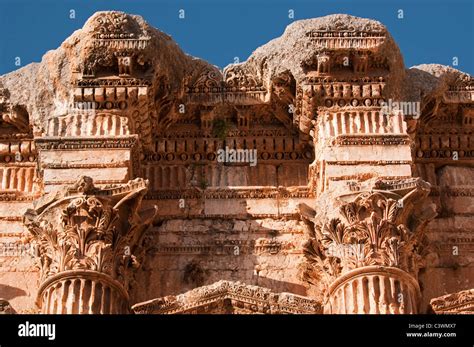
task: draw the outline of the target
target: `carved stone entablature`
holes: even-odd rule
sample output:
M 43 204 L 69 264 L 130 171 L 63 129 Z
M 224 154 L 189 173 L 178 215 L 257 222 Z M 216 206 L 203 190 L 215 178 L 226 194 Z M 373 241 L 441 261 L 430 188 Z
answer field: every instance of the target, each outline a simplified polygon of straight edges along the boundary
M 218 159 L 215 151 L 210 150 L 207 153 L 203 152 L 187 152 L 169 153 L 163 152 L 151 153 L 146 156 L 146 162 L 169 164 L 178 163 L 182 164 L 191 163 L 198 163 L 202 164 L 207 163 L 217 163 Z M 310 151 L 304 148 L 300 151 L 276 151 L 272 150 L 262 151 L 256 155 L 257 160 L 266 162 L 295 161 L 309 161 L 314 157 Z M 233 147 L 229 147 L 230 150 L 236 150 L 239 155 L 242 150 Z
M 17 164 L 4 166 L 0 167 L 0 198 L 4 201 L 26 201 L 31 200 L 36 196 L 38 192 L 36 170 L 36 163 L 19 163 Z
M 454 83 L 450 85 L 448 89 L 443 95 L 443 101 L 446 103 L 466 103 L 470 104 L 474 103 L 474 77 L 467 75 L 460 75 Z
M 131 152 L 131 174 L 140 173 L 140 161 L 138 141 L 138 135 L 122 136 L 116 136 L 114 137 L 103 137 L 99 138 L 93 137 L 69 137 L 64 138 L 60 137 L 43 137 L 35 139 L 35 146 L 39 152 L 44 151 L 66 150 L 67 151 L 89 150 L 100 149 L 129 149 Z M 64 164 L 58 163 L 59 166 L 74 167 L 74 164 Z M 44 169 L 46 165 L 42 164 L 40 168 Z M 55 163 L 51 166 L 54 167 Z
M 96 79 L 83 79 L 76 82 L 75 86 L 83 88 L 87 88 L 102 87 L 102 88 L 109 87 L 117 88 L 118 87 L 134 87 L 151 86 L 151 81 L 147 79 L 137 78 L 132 78 L 110 79 L 104 79 L 98 78 Z
M 158 111 L 163 111 L 158 100 L 156 104 L 152 96 L 154 89 L 150 80 L 138 78 L 115 79 L 85 79 L 75 82 L 72 111 L 64 116 L 59 116 L 48 119 L 47 124 L 47 136 L 121 136 L 133 134 L 140 134 L 140 141 L 147 150 L 151 145 L 152 121 L 155 117 L 155 106 Z
M 36 161 L 37 152 L 34 140 L 17 138 L 10 139 L 0 140 L 0 162 L 12 164 L 15 163 L 32 163 Z
M 300 130 L 305 133 L 309 133 L 312 128 L 312 122 L 319 117 L 322 123 L 319 130 L 328 132 L 327 136 L 335 136 L 346 133 L 363 133 L 367 134 L 380 133 L 405 133 L 405 126 L 402 114 L 390 114 L 381 108 L 385 102 L 384 90 L 386 83 L 384 77 L 372 77 L 341 79 L 340 78 L 307 76 L 298 90 L 296 96 L 296 116 L 299 116 Z M 335 127 L 331 131 L 330 127 Z
M 399 48 L 385 27 L 377 21 L 340 14 L 292 22 L 281 36 L 256 49 L 246 61 L 234 63 L 222 70 L 181 50 L 171 37 L 146 23 L 140 16 L 111 11 L 96 13 L 56 50 L 46 53 L 41 61 L 0 77 L 0 238 L 31 243 L 39 253 L 40 277 L 38 303 L 43 313 L 130 313 L 130 300 L 177 293 L 225 278 L 243 278 L 300 293 L 306 290 L 311 299 L 224 281 L 179 295 L 162 298 L 134 306 L 137 313 L 322 313 L 358 313 L 415 313 L 426 306 L 427 295 L 460 285 L 454 281 L 433 285 L 429 279 L 456 271 L 464 277 L 472 257 L 474 240 L 469 233 L 473 191 L 470 183 L 474 150 L 473 77 L 447 66 L 425 65 L 406 69 Z M 0 260 L 0 271 L 13 273 L 0 278 L 14 281 L 33 262 L 8 256 Z M 196 261 L 208 263 L 209 278 L 200 282 L 186 280 Z M 30 207 L 25 221 L 32 236 L 21 240 L 23 211 Z M 418 284 L 418 269 L 424 267 L 443 268 L 442 272 L 423 271 Z M 13 302 L 20 312 L 29 299 L 28 295 Z M 160 205 L 159 215 L 154 209 L 141 212 L 140 205 Z M 144 230 L 153 220 L 155 228 L 145 236 Z M 437 207 L 440 217 L 433 221 L 433 207 Z M 413 176 L 420 176 L 436 186 L 432 187 Z M 414 108 L 407 114 L 400 103 Z M 132 270 L 141 263 L 146 264 L 139 272 Z M 428 235 L 422 230 L 430 220 Z
M 268 102 L 268 94 L 267 90 L 259 80 L 257 75 L 252 73 L 243 71 L 240 65 L 231 65 L 224 70 L 223 75 L 218 69 L 206 67 L 199 71 L 193 76 L 185 78 L 183 85 L 183 89 L 188 102 L 209 105 L 213 105 L 226 102 L 245 105 L 253 105 Z
M 25 106 L 11 103 L 9 90 L 3 87 L 0 81 L 0 198 L 4 201 L 29 201 L 36 191 L 36 168 L 37 152 L 35 144 L 33 140 L 32 128 L 29 122 L 29 115 Z
M 388 61 L 377 52 L 387 43 L 387 33 L 384 27 L 375 23 L 368 23 L 356 27 L 341 21 L 332 22 L 330 25 L 321 23 L 318 27 L 306 32 L 306 42 L 305 47 L 316 50 L 318 53 L 304 63 L 302 67 L 309 71 L 314 70 L 320 75 L 345 71 L 346 73 L 365 74 L 371 69 L 376 69 L 389 70 Z
M 206 313 L 239 314 L 251 313 L 258 314 L 315 314 L 322 313 L 322 308 L 320 303 L 316 300 L 294 294 L 286 293 L 275 293 L 266 288 L 250 285 L 246 285 L 240 282 L 220 281 L 213 284 L 197 288 L 180 295 L 174 296 L 168 296 L 133 305 L 132 310 L 137 314 L 201 314 Z
M 369 146 L 378 145 L 390 146 L 397 145 L 407 145 L 411 143 L 410 138 L 406 135 L 394 135 L 389 134 L 385 135 L 374 135 L 370 136 L 350 135 L 341 135 L 336 138 L 332 143 L 333 145 L 344 146 L 351 146 L 355 145 L 364 146 L 371 145 Z
M 227 87 L 231 91 L 242 91 L 261 90 L 261 91 L 265 90 L 261 78 L 257 73 L 253 73 L 244 69 L 242 65 L 237 64 L 227 67 L 224 71 L 224 81 Z
M 153 191 L 146 195 L 146 199 L 154 200 L 205 199 L 278 199 L 301 198 L 313 198 L 314 196 L 313 192 L 306 187 L 300 187 L 290 190 L 284 189 L 262 188 L 254 188 L 248 189 L 225 188 L 215 189 L 206 189 L 205 191 L 201 191 L 194 189 L 165 190 Z
M 255 246 L 255 250 L 257 254 L 276 254 L 280 252 L 280 251 L 283 247 L 282 243 L 274 239 L 258 239 L 256 242 Z
M 286 71 L 272 78 L 271 84 L 272 88 L 272 94 L 274 95 L 272 99 L 280 102 L 286 105 L 294 104 L 296 95 L 296 82 L 293 76 L 290 71 Z
M 474 289 L 469 289 L 454 293 L 448 294 L 431 300 L 430 304 L 436 314 L 474 314 Z
M 353 28 L 345 28 L 341 27 L 336 30 L 332 30 L 329 28 L 322 28 L 318 30 L 313 30 L 305 34 L 310 40 L 311 44 L 321 48 L 333 50 L 344 49 L 371 50 L 380 46 L 383 44 L 386 38 L 386 34 L 382 27 L 375 31 L 363 30 L 365 31 L 358 31 Z
M 320 111 L 318 119 L 313 122 L 316 128 L 314 132 L 318 136 L 314 139 L 316 141 L 331 145 L 407 145 L 413 142 L 406 133 L 407 127 L 402 115 L 388 115 L 375 108 L 359 108 L 350 110 L 346 109 L 342 110 Z
M 349 51 L 343 49 L 333 50 L 322 48 L 313 55 L 302 61 L 301 66 L 308 76 L 312 77 L 317 76 L 322 77 L 330 75 L 351 75 L 355 76 L 368 75 L 372 75 L 376 72 L 386 75 L 389 70 L 388 62 L 385 58 L 370 51 L 363 51 L 359 50 Z
M 193 76 L 187 76 L 183 82 L 183 90 L 188 102 L 211 104 L 219 103 L 226 101 L 223 95 L 225 91 L 225 86 L 221 72 L 217 69 L 215 69 L 204 67 Z
M 216 240 L 212 242 L 186 244 L 178 243 L 162 243 L 148 252 L 155 254 L 168 255 L 188 254 L 215 256 L 225 256 L 239 254 L 274 255 L 279 254 L 286 245 L 279 241 L 273 239 L 261 238 L 255 241 L 251 240 L 234 240 L 230 239 L 222 240 Z
M 118 136 L 133 134 L 140 134 L 140 142 L 145 151 L 149 150 L 152 140 L 151 133 L 158 128 L 171 109 L 163 104 L 169 102 L 165 91 L 170 88 L 166 78 L 174 74 L 165 66 L 156 66 L 160 58 L 155 52 L 158 41 L 166 40 L 165 34 L 153 35 L 151 28 L 139 17 L 113 11 L 114 12 L 100 12 L 91 18 L 86 24 L 88 35 L 84 41 L 80 56 L 79 76 L 71 81 L 74 86 L 72 98 L 73 106 L 66 115 L 49 119 L 46 127 L 48 136 Z M 161 117 L 157 122 L 157 116 Z
M 423 237 L 423 229 L 427 222 L 435 216 L 434 207 L 423 202 L 430 192 L 430 185 L 420 179 L 408 179 L 403 181 L 389 182 L 377 181 L 371 189 L 359 192 L 356 196 L 348 195 L 339 197 L 339 213 L 334 213 L 334 207 L 329 207 L 325 213 L 320 212 L 317 214 L 306 206 L 300 208 L 303 219 L 309 227 L 309 239 L 305 246 L 306 262 L 302 276 L 311 283 L 320 283 L 324 292 L 336 279 L 357 269 L 374 266 L 399 269 L 416 279 L 421 262 L 421 252 L 420 243 Z
M 268 98 L 269 96 L 267 90 L 264 85 L 260 74 L 255 72 L 247 71 L 241 65 L 237 64 L 238 65 L 232 65 L 224 69 L 223 75 L 225 85 L 226 97 L 230 102 L 250 104 L 258 104 L 268 102 Z
M 474 145 L 471 140 L 473 135 L 474 127 L 474 109 L 473 104 L 459 104 L 440 102 L 433 102 L 431 107 L 426 106 L 417 129 L 415 139 L 414 156 L 418 162 L 438 162 L 469 161 L 474 157 Z
M 131 103 L 138 100 L 141 97 L 147 97 L 147 92 L 151 82 L 143 79 L 128 79 L 115 81 L 101 79 L 97 80 L 91 80 L 91 83 L 87 80 L 81 80 L 77 82 L 74 92 L 74 101 L 79 102 L 94 102 L 94 109 L 119 109 L 123 110 L 127 108 L 127 102 Z M 117 102 L 123 102 L 119 105 L 116 105 Z M 77 103 L 78 109 L 81 104 Z
M 284 137 L 290 135 L 286 129 L 280 128 L 267 127 L 265 128 L 259 128 L 241 129 L 235 128 L 227 130 L 227 138 L 250 137 L 254 137 L 258 138 L 265 137 Z M 210 136 L 204 136 L 202 132 L 198 130 L 191 131 L 193 130 L 188 131 L 176 129 L 171 129 L 164 134 L 163 133 L 163 138 L 168 139 L 182 139 L 186 138 L 199 139 L 208 137 Z
M 40 306 L 47 305 L 46 298 L 49 286 L 64 282 L 62 277 L 85 279 L 91 274 L 100 280 L 105 280 L 120 291 L 126 292 L 130 284 L 133 269 L 140 265 L 140 250 L 143 234 L 156 213 L 156 208 L 140 211 L 141 200 L 146 193 L 148 182 L 139 178 L 132 181 L 125 185 L 106 187 L 102 189 L 95 187 L 91 178 L 82 176 L 75 185 L 51 193 L 36 201 L 34 210 L 30 209 L 26 212 L 24 221 L 34 240 L 38 244 L 41 267 L 41 286 L 38 298 Z M 51 308 L 43 307 L 48 312 Z
M 35 139 L 36 148 L 39 150 L 78 150 L 82 149 L 105 148 L 132 148 L 137 145 L 138 140 L 137 136 L 129 136 L 123 137 L 115 136 L 117 137 L 102 138 L 98 139 L 91 137 L 73 138 L 44 137 Z
M 347 79 L 342 79 L 315 77 L 309 77 L 304 81 L 303 90 L 304 95 L 316 98 L 316 102 L 315 106 L 323 106 L 329 108 L 335 106 L 343 107 L 348 106 L 354 107 L 361 106 L 379 106 L 384 100 L 384 96 L 385 81 L 383 77 L 371 77 Z
M 149 45 L 150 37 L 142 29 L 135 19 L 125 13 L 117 12 L 104 12 L 95 17 L 95 23 L 92 24 L 94 34 L 89 47 L 89 51 L 83 66 L 83 77 L 88 78 L 94 78 L 98 74 L 103 72 L 99 70 L 107 70 L 111 69 L 116 72 L 118 76 L 132 76 L 136 67 L 143 69 L 149 62 L 144 51 Z

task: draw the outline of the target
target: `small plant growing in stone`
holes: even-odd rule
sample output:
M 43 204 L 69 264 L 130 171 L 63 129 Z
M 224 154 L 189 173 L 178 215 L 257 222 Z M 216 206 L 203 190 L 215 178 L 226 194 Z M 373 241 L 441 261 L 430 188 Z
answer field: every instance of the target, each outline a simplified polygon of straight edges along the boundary
M 223 140 L 227 137 L 228 127 L 229 127 L 227 121 L 224 119 L 215 119 L 213 122 L 213 136 L 222 140 Z

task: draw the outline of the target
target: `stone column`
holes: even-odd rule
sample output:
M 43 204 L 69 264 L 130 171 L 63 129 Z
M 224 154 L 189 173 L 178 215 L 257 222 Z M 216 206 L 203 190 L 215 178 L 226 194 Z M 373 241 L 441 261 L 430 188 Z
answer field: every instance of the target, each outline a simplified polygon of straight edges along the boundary
M 120 282 L 116 281 L 112 277 L 102 273 L 94 271 L 89 271 L 71 270 L 62 272 L 54 276 L 43 282 L 38 292 L 38 300 L 42 313 L 55 314 L 112 314 L 127 313 L 129 309 L 128 293 Z
M 395 181 L 378 180 L 372 187 L 336 198 L 325 196 L 320 197 L 318 215 L 306 206 L 300 206 L 301 215 L 308 226 L 309 238 L 304 248 L 306 259 L 303 269 L 306 279 L 320 290 L 324 297 L 324 313 L 335 314 L 366 313 L 389 314 L 417 314 L 420 302 L 420 290 L 417 279 L 418 270 L 421 264 L 423 228 L 435 215 L 432 205 L 424 201 L 430 190 L 429 184 L 417 178 Z
M 326 312 L 330 313 L 351 314 L 415 314 L 418 310 L 418 305 L 420 298 L 420 289 L 416 280 L 406 272 L 395 267 L 373 266 L 365 266 L 367 267 L 358 268 L 348 272 L 335 280 L 330 286 L 328 292 L 328 301 L 325 308 Z
M 122 185 L 117 185 L 104 189 L 95 188 L 90 177 L 81 177 L 75 185 L 48 194 L 36 202 L 34 210 L 28 210 L 25 216 L 25 223 L 38 246 L 41 266 L 41 283 L 38 293 L 37 303 L 43 314 L 109 314 L 129 312 L 129 302 L 128 291 L 134 268 L 139 266 L 138 256 L 144 230 L 151 222 L 156 212 L 156 207 L 145 210 L 140 210 L 141 201 L 147 189 L 148 181 L 139 178 Z

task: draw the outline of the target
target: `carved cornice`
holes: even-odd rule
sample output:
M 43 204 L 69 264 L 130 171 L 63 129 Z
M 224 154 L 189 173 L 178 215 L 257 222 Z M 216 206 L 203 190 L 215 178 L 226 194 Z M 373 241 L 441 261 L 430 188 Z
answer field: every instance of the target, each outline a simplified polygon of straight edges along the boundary
M 299 187 L 301 188 L 291 190 L 283 189 L 262 188 L 242 189 L 211 189 L 209 188 L 203 191 L 195 189 L 179 190 L 161 190 L 149 192 L 146 196 L 146 199 L 152 200 L 185 199 L 269 199 L 308 198 L 314 197 L 313 193 L 306 187 Z
M 474 157 L 474 151 L 471 146 L 471 148 L 461 148 L 457 149 L 449 148 L 420 150 L 419 148 L 416 152 L 416 162 L 447 162 L 454 163 L 457 161 L 471 161 Z M 452 159 L 456 157 L 457 155 L 457 159 Z
M 237 66 L 233 66 L 224 72 L 225 76 L 221 75 L 220 71 L 206 68 L 198 72 L 196 76 L 185 79 L 183 85 L 183 89 L 188 103 L 198 103 L 210 105 L 215 105 L 224 102 L 229 102 L 237 104 L 246 104 L 248 105 L 265 103 L 268 100 L 266 88 L 257 79 L 254 75 L 243 71 Z
M 154 254 L 162 255 L 195 254 L 203 254 L 215 256 L 224 256 L 245 254 L 272 255 L 278 254 L 288 245 L 274 239 L 261 238 L 256 240 L 217 240 L 213 242 L 185 244 L 177 243 L 160 244 L 149 251 Z
M 229 129 L 226 135 L 227 138 L 238 137 L 287 137 L 291 135 L 291 134 L 288 130 L 280 128 L 272 128 L 274 129 L 268 128 L 254 129 L 243 130 L 241 129 Z M 197 138 L 213 138 L 211 133 L 207 133 L 207 134 L 200 130 L 192 131 L 191 130 L 187 131 L 182 130 L 176 131 L 171 129 L 164 134 L 163 133 L 163 138 L 170 139 Z
M 348 166 L 362 165 L 366 164 L 373 165 L 381 165 L 379 166 L 388 165 L 408 165 L 412 164 L 412 161 L 406 160 L 373 160 L 375 161 L 369 160 L 364 161 L 362 160 L 359 160 L 355 161 L 326 161 L 327 164 L 335 165 Z M 331 180 L 336 180 L 338 179 L 331 178 Z
M 443 94 L 443 102 L 448 103 L 457 103 L 474 104 L 474 78 L 466 74 L 461 74 L 458 78 L 453 84 L 449 86 L 448 90 Z
M 320 303 L 316 300 L 289 293 L 274 293 L 269 289 L 250 285 L 246 285 L 239 282 L 220 281 L 211 285 L 200 287 L 180 295 L 176 296 L 168 296 L 137 304 L 132 307 L 134 312 L 140 314 L 164 314 L 195 313 L 206 312 L 206 309 L 212 309 L 214 303 L 222 303 L 227 300 L 230 302 L 229 313 L 254 313 L 277 314 L 291 313 L 292 314 L 307 314 L 322 313 L 322 308 Z
M 179 164 L 183 164 L 195 162 L 203 163 L 204 162 L 217 162 L 217 158 L 216 151 L 204 153 L 205 152 L 195 152 L 190 150 L 187 152 L 166 152 L 150 153 L 146 155 L 146 161 L 149 163 L 172 164 L 178 162 Z M 260 151 L 256 148 L 250 148 L 250 150 L 257 150 L 257 161 L 265 161 L 267 162 L 274 161 L 278 162 L 283 161 L 299 162 L 297 161 L 307 162 L 311 160 L 313 156 L 312 152 L 308 150 L 302 151 L 297 151 L 285 152 L 273 150 Z M 227 166 L 235 165 L 240 167 L 241 163 L 226 163 Z M 242 149 L 234 148 L 229 149 L 239 151 Z
M 136 21 L 124 13 L 114 12 L 104 12 L 97 16 L 92 24 L 94 32 L 93 38 L 88 45 L 89 54 L 83 63 L 82 71 L 84 77 L 95 77 L 96 73 L 101 69 L 108 66 L 113 66 L 114 58 L 118 66 L 118 74 L 127 77 L 134 74 L 134 69 L 146 63 L 145 51 L 149 46 L 151 39 L 146 32 L 142 30 Z
M 318 30 L 313 30 L 307 33 L 306 34 L 312 44 L 322 48 L 331 50 L 350 49 L 366 50 L 373 49 L 380 46 L 385 42 L 386 34 L 383 30 L 368 30 L 358 31 L 353 28 L 339 28 L 336 30 L 332 30 L 328 28 L 322 28 Z
M 86 137 L 71 137 L 67 138 L 57 137 L 43 137 L 35 139 L 36 147 L 40 150 L 72 150 L 110 148 L 132 148 L 138 144 L 138 135 L 131 135 L 129 136 L 119 136 L 107 138 L 107 137 L 102 138 Z
M 17 201 L 21 202 L 26 201 L 32 201 L 36 199 L 36 195 L 25 195 L 21 193 L 17 192 L 9 193 L 11 192 L 0 192 L 0 201 L 6 202 L 9 201 Z
M 407 145 L 411 143 L 411 141 L 408 135 L 399 135 L 388 134 L 384 135 L 340 135 L 333 141 L 333 145 L 344 146 L 350 146 L 352 145 L 363 146 L 381 145 L 385 146 L 402 145 Z
M 460 292 L 449 294 L 436 298 L 432 299 L 430 303 L 434 311 L 438 314 L 474 314 L 474 289 L 468 289 Z

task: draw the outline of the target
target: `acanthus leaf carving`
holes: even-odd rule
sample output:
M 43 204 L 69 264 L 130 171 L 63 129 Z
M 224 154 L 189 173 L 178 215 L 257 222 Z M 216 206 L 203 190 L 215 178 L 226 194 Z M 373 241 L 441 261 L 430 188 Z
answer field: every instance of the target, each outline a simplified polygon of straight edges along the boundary
M 147 190 L 147 182 L 142 179 L 136 179 L 121 187 L 112 187 L 108 189 L 99 189 L 94 187 L 92 179 L 88 177 L 81 177 L 75 185 L 53 194 L 52 198 L 43 200 L 39 202 L 36 210 L 28 210 L 25 216 L 25 224 L 39 247 L 42 281 L 66 271 L 77 270 L 86 270 L 99 272 L 107 275 L 123 284 L 126 289 L 131 278 L 129 272 L 138 265 L 137 258 L 133 252 L 139 253 L 140 242 L 146 227 L 151 221 L 156 212 L 155 208 L 143 214 L 138 213 L 142 199 Z
M 308 228 L 308 239 L 305 245 L 304 252 L 306 259 L 303 272 L 303 278 L 312 284 L 316 283 L 311 277 L 317 276 L 319 280 L 323 279 L 322 284 L 323 288 L 327 288 L 331 283 L 344 274 L 356 269 L 375 265 L 389 267 L 396 267 L 410 274 L 416 278 L 419 268 L 422 264 L 420 252 L 423 248 L 417 246 L 422 240 L 423 235 L 422 230 L 426 222 L 414 222 L 414 218 L 411 214 L 418 198 L 421 200 L 429 194 L 429 185 L 419 179 L 410 179 L 412 186 L 409 192 L 401 195 L 388 191 L 379 190 L 359 193 L 353 200 L 341 204 L 337 213 L 338 217 L 330 217 L 317 214 L 313 217 L 305 211 L 300 213 Z M 307 206 L 300 206 L 300 211 L 308 210 Z M 428 219 L 435 217 L 432 213 L 426 215 Z M 426 209 L 432 209 L 431 205 Z

